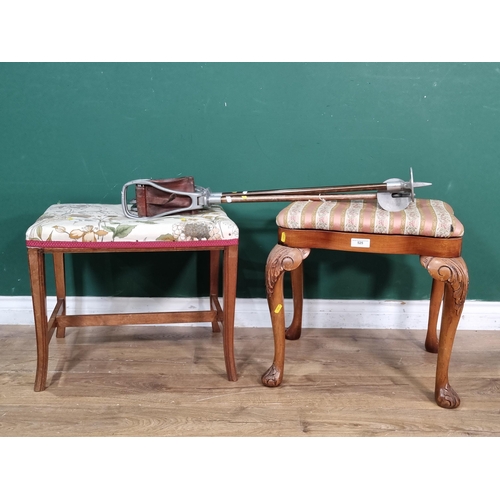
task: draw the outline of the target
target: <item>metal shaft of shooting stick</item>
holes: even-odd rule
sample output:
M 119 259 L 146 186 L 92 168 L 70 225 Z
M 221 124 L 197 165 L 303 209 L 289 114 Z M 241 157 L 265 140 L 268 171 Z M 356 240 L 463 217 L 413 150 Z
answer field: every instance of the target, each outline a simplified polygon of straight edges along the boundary
M 400 183 L 396 186 L 392 186 L 386 182 L 386 183 L 317 187 L 251 191 L 241 191 L 217 193 L 211 193 L 209 199 L 211 203 L 275 202 L 288 201 L 319 201 L 342 200 L 354 199 L 358 200 L 365 199 L 373 199 L 377 197 L 376 192 L 394 191 L 402 189 Z M 376 193 L 364 194 L 354 194 L 373 190 Z
M 283 193 L 283 194 L 261 194 L 249 193 L 245 194 L 241 193 L 223 193 L 219 195 L 215 194 L 210 196 L 210 201 L 217 203 L 238 203 L 261 202 L 283 202 L 306 201 L 320 201 L 343 200 L 357 200 L 376 199 L 377 193 L 364 193 L 356 195 L 347 193 L 343 194 L 317 193 L 309 192 L 305 191 L 304 193 L 292 194 Z
M 318 194 L 322 193 L 326 194 L 343 193 L 369 191 L 384 191 L 388 189 L 386 182 L 377 184 L 366 184 L 337 186 L 330 186 L 306 188 L 293 188 L 287 189 L 265 190 L 249 191 L 227 192 L 221 193 L 222 196 L 236 196 L 240 195 L 249 196 L 263 196 L 284 195 L 307 194 Z

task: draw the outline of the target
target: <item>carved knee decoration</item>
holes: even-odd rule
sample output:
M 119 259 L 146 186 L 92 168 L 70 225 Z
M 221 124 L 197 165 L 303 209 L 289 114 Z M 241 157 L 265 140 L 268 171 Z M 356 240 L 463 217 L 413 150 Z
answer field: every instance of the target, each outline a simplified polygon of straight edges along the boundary
M 285 247 L 281 245 L 276 245 L 269 255 L 266 264 L 266 289 L 268 297 L 272 295 L 274 291 L 274 287 L 284 271 L 292 271 L 301 265 L 303 261 L 310 254 L 310 249 Z

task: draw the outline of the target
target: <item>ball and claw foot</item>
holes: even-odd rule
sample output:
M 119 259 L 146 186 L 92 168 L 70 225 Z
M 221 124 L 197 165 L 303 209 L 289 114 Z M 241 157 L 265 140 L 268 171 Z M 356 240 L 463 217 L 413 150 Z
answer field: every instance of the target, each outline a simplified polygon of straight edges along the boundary
M 457 408 L 460 404 L 460 399 L 458 395 L 450 385 L 446 384 L 445 386 L 439 389 L 436 393 L 436 402 L 440 407 L 445 408 L 452 409 Z
M 275 387 L 280 385 L 283 377 L 281 371 L 275 367 L 274 363 L 263 375 L 261 379 L 263 384 L 269 387 Z

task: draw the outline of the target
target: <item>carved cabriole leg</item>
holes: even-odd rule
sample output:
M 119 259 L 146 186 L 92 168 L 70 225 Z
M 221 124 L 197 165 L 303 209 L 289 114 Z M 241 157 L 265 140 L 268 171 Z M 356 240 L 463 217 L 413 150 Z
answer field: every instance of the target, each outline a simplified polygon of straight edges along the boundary
M 37 348 L 37 364 L 34 391 L 39 392 L 45 390 L 48 370 L 48 344 L 49 340 L 48 335 L 48 328 L 46 302 L 45 258 L 43 250 L 35 248 L 28 248 L 28 259 L 34 317 Z
M 270 312 L 274 338 L 275 353 L 272 366 L 266 371 L 262 377 L 262 383 L 267 386 L 272 387 L 280 385 L 282 381 L 284 368 L 285 336 L 285 329 L 283 283 L 283 279 L 284 271 L 291 271 L 298 268 L 309 254 L 311 250 L 307 249 L 292 248 L 276 245 L 270 253 L 267 260 L 266 267 L 266 288 L 269 308 Z
M 458 408 L 460 400 L 457 394 L 449 384 L 448 375 L 448 370 L 454 339 L 465 301 L 469 284 L 468 270 L 464 260 L 460 257 L 455 258 L 421 257 L 420 261 L 434 279 L 445 283 L 444 296 L 439 342 L 436 377 L 435 394 L 435 399 L 438 405 L 444 408 Z
M 285 338 L 289 340 L 296 340 L 300 338 L 301 334 L 302 321 L 303 303 L 303 265 L 299 265 L 296 269 L 291 270 L 290 274 L 291 276 L 291 284 L 293 300 L 293 318 L 290 325 L 285 332 Z
M 445 282 L 433 279 L 431 292 L 428 325 L 427 333 L 425 343 L 425 348 L 428 352 L 437 353 L 438 351 L 438 347 L 437 324 L 439 313 L 443 299 L 444 294 Z

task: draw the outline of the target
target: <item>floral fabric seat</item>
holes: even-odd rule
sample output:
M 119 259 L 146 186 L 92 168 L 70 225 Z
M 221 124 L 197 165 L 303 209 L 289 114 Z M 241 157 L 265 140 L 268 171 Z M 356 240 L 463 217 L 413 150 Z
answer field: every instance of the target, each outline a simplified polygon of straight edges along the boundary
M 180 214 L 154 219 L 129 219 L 123 213 L 121 205 L 95 204 L 56 204 L 49 207 L 26 232 L 27 247 L 62 248 L 82 247 L 91 248 L 124 248 L 131 247 L 135 248 L 217 246 L 224 240 L 224 245 L 238 243 L 239 231 L 237 226 L 218 205 L 189 215 Z

